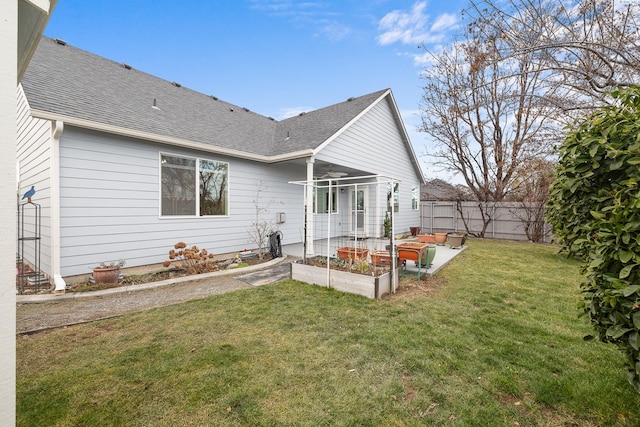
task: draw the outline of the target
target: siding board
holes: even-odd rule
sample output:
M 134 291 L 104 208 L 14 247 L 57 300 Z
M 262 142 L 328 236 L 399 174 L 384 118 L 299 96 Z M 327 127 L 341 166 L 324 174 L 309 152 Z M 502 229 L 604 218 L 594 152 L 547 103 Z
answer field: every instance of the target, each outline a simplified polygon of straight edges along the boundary
M 33 184 L 36 189 L 36 195 L 32 198 L 33 202 L 41 205 L 41 241 L 40 266 L 42 271 L 47 274 L 51 274 L 51 213 L 50 192 L 51 172 L 50 167 L 51 145 L 51 123 L 45 120 L 35 119 L 30 116 L 28 104 L 21 87 L 19 85 L 17 95 L 18 100 L 17 135 L 17 159 L 19 166 L 19 175 L 18 202 L 23 203 L 21 197 Z M 25 259 L 29 262 L 33 262 L 35 247 L 33 241 L 25 241 Z M 31 233 L 34 227 L 34 219 L 28 214 L 25 218 L 25 231 Z
M 305 178 L 306 168 L 284 164 L 275 166 L 235 159 L 113 135 L 109 135 L 67 126 L 61 139 L 60 170 L 62 271 L 64 276 L 88 273 L 90 267 L 100 262 L 125 259 L 128 266 L 160 263 L 167 259 L 168 251 L 179 241 L 205 248 L 215 254 L 234 252 L 251 247 L 248 231 L 255 220 L 255 205 L 256 189 L 262 180 L 264 187 L 260 197 L 262 206 L 271 201 L 268 211 L 260 218 L 275 223 L 275 212 L 287 212 L 287 223 L 277 225 L 284 235 L 285 243 L 298 242 L 303 218 L 302 189 L 287 183 Z M 229 217 L 160 217 L 159 205 L 160 177 L 159 153 L 197 157 L 229 163 Z

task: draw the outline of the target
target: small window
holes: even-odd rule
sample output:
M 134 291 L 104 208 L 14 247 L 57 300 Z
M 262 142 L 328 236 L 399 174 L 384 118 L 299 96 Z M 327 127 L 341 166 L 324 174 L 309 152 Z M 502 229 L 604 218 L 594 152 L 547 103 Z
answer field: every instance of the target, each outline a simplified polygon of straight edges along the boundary
M 412 190 L 412 207 L 411 205 L 412 210 L 419 210 L 419 188 L 417 187 L 413 187 Z
M 161 155 L 161 216 L 213 216 L 228 215 L 228 163 L 214 161 L 202 159 L 165 155 Z
M 314 189 L 315 191 L 315 199 L 314 212 L 316 213 L 325 214 L 329 212 L 329 207 L 331 207 L 331 213 L 338 213 L 338 206 L 337 187 L 334 183 L 331 187 L 329 181 L 318 181 Z M 331 200 L 329 196 L 331 193 Z

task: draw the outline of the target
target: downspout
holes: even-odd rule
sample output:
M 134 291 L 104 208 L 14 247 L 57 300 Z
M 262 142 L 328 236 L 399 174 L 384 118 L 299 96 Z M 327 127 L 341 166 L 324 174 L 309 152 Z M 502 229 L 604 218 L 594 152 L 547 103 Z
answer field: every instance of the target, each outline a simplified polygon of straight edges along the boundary
M 309 157 L 306 161 L 307 166 L 306 173 L 306 188 L 305 213 L 306 233 L 305 237 L 306 247 L 306 256 L 314 256 L 314 233 L 313 214 L 314 182 L 313 178 L 314 172 L 314 157 Z
M 63 132 L 64 124 L 62 121 L 54 121 L 52 128 L 52 134 L 50 158 L 51 170 L 50 200 L 51 210 L 51 270 L 54 281 L 55 291 L 65 291 L 66 285 L 61 275 L 60 234 L 60 168 L 59 159 L 60 151 L 59 146 L 60 138 Z

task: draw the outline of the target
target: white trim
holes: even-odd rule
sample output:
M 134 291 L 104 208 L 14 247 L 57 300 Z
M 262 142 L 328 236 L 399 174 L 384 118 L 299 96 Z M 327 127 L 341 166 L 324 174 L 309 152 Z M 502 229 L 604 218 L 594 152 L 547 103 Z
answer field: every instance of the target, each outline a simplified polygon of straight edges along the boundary
M 231 167 L 229 162 L 214 159 L 205 157 L 172 153 L 164 151 L 158 151 L 158 163 L 159 167 L 158 172 L 158 195 L 159 219 L 173 219 L 196 218 L 207 218 L 211 219 L 220 218 L 226 218 L 230 217 L 231 206 L 230 187 L 230 181 Z M 194 215 L 162 215 L 162 155 L 173 157 L 188 159 L 193 159 L 195 163 L 196 192 L 195 197 L 195 210 Z M 227 196 L 226 200 L 227 204 L 227 213 L 223 215 L 200 215 L 200 193 L 199 164 L 200 160 L 212 162 L 222 163 L 227 165 Z
M 125 136 L 187 148 L 210 153 L 251 160 L 264 163 L 275 163 L 290 160 L 308 157 L 313 154 L 313 150 L 309 149 L 273 156 L 267 156 L 250 153 L 238 150 L 228 149 L 223 148 L 209 144 L 196 142 L 147 132 L 134 130 L 122 127 L 99 123 L 92 121 L 59 114 L 50 113 L 45 111 L 32 109 L 30 112 L 33 117 L 54 121 L 61 120 L 70 125 L 92 130 Z
M 41 10 L 41 12 L 45 13 L 47 15 L 51 14 L 50 13 L 51 6 L 49 0 L 23 0 L 31 4 Z

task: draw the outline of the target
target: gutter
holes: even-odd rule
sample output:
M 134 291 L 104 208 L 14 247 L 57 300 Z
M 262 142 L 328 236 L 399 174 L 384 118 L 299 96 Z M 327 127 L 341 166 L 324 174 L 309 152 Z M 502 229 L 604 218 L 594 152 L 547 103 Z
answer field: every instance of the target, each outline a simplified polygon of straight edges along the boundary
M 41 110 L 31 109 L 31 113 L 32 117 L 48 120 L 55 122 L 63 122 L 67 125 L 114 134 L 155 142 L 192 149 L 200 151 L 249 160 L 264 163 L 276 163 L 284 161 L 309 157 L 313 154 L 313 150 L 309 149 L 301 150 L 289 153 L 272 156 L 261 155 L 238 150 L 224 148 L 208 144 L 178 138 L 170 137 L 143 131 L 139 131 L 117 126 L 95 122 L 90 120 L 52 113 Z

